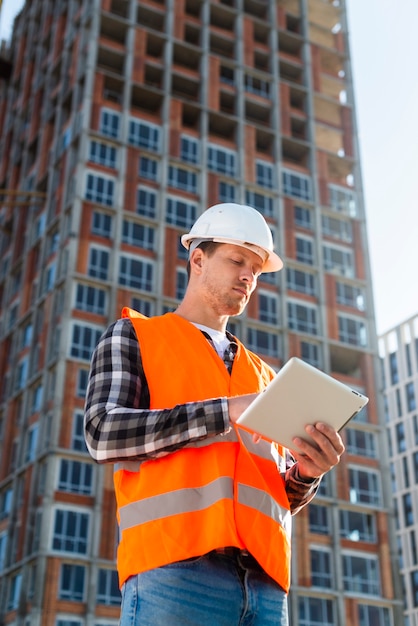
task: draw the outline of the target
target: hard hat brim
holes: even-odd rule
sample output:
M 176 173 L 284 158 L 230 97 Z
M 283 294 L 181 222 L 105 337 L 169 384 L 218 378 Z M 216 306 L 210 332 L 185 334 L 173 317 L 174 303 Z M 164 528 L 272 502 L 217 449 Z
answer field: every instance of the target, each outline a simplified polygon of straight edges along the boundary
M 219 243 L 230 244 L 245 248 L 260 256 L 263 262 L 262 273 L 273 272 L 279 271 L 283 268 L 284 264 L 281 258 L 273 251 L 257 245 L 232 239 L 220 237 L 196 238 L 185 233 L 181 238 L 182 245 L 189 250 L 191 242 L 195 239 L 199 239 L 199 244 L 203 241 L 211 241 Z M 264 254 L 260 254 L 262 250 Z

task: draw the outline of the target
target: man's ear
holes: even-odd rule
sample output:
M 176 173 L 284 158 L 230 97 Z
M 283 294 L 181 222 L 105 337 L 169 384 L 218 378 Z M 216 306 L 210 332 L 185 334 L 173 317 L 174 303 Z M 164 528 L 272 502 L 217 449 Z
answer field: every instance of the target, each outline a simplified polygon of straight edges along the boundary
M 203 266 L 204 254 L 203 250 L 199 248 L 195 248 L 192 252 L 189 259 L 190 264 L 191 272 L 194 273 L 200 274 Z

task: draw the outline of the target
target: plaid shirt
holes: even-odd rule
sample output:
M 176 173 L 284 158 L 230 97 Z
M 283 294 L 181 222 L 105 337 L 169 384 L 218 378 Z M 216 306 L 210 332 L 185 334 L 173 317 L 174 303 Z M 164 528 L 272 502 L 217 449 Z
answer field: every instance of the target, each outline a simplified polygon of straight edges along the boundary
M 93 354 L 85 407 L 85 439 L 91 454 L 98 463 L 143 460 L 157 458 L 179 449 L 186 445 L 199 440 L 228 432 L 231 426 L 229 419 L 227 397 L 177 405 L 169 409 L 150 409 L 149 389 L 144 372 L 136 333 L 129 319 L 120 319 L 111 325 L 102 336 Z M 320 480 L 304 481 L 299 477 L 297 467 L 289 452 L 284 479 L 292 513 L 296 512 L 314 497 Z M 226 366 L 230 365 L 236 350 L 231 334 L 232 343 L 225 355 Z M 210 337 L 204 333 L 210 342 Z

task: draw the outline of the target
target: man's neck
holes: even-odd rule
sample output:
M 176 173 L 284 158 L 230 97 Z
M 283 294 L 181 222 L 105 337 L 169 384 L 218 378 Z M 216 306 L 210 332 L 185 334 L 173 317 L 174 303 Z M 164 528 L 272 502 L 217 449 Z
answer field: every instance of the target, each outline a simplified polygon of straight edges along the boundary
M 205 309 L 202 310 L 202 307 L 193 307 L 189 306 L 183 301 L 174 312 L 176 314 L 192 323 L 200 324 L 224 333 L 230 316 L 219 316 L 212 314 L 212 312 Z

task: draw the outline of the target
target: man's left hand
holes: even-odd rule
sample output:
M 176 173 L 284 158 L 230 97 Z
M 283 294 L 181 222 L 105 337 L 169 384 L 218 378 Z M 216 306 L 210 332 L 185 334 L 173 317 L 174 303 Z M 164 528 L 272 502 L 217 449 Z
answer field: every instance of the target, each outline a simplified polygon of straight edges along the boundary
M 326 423 L 319 422 L 314 425 L 307 425 L 305 429 L 309 436 L 316 444 L 310 443 L 306 440 L 296 436 L 293 440 L 298 449 L 292 449 L 291 452 L 298 464 L 298 470 L 301 478 L 319 478 L 339 463 L 341 456 L 346 449 L 338 432 Z

